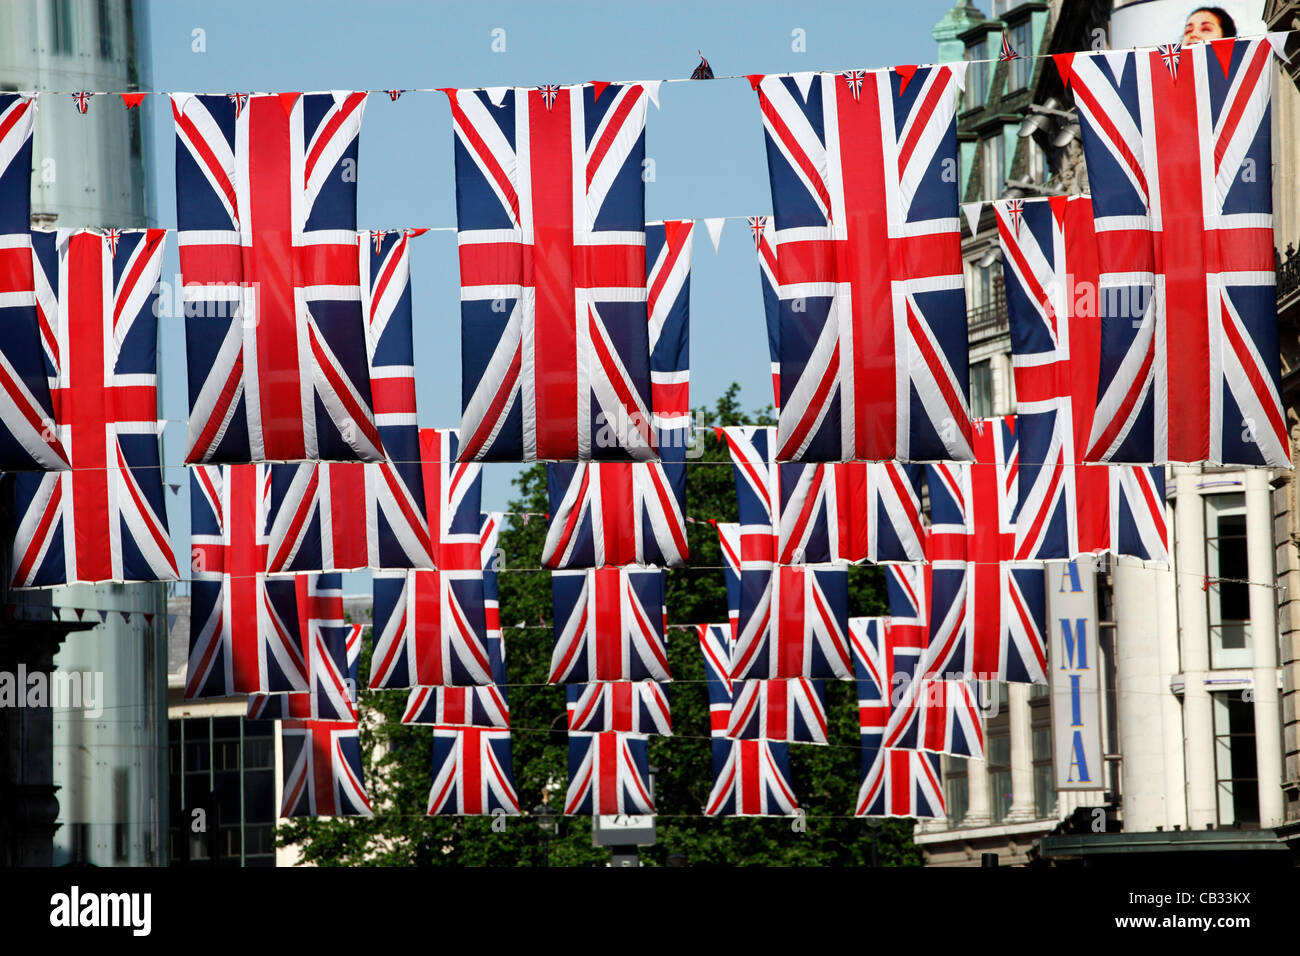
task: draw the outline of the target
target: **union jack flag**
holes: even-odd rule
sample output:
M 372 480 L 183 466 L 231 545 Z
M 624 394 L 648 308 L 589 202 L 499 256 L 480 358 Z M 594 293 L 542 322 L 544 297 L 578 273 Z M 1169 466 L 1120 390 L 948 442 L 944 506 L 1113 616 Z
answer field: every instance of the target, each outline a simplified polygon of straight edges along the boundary
M 1019 230 L 1011 220 L 1009 204 L 994 202 L 1000 234 L 1018 408 L 1016 435 L 1020 451 L 1016 559 L 1067 559 L 1083 553 L 1107 551 L 1152 560 L 1168 560 L 1164 466 L 1142 467 L 1084 463 L 1097 406 L 1095 400 L 1101 356 L 1100 321 L 1095 308 L 1098 271 L 1092 207 L 1088 197 L 1059 197 L 1022 203 Z
M 705 814 L 711 816 L 778 816 L 793 815 L 800 808 L 792 786 L 787 743 L 768 740 L 716 739 L 712 740 L 713 786 L 705 807 Z
M 239 466 L 201 466 L 190 469 L 192 627 L 185 693 L 186 699 L 308 690 L 307 674 L 300 609 L 312 610 L 306 594 L 301 609 L 296 578 L 269 578 L 266 574 L 267 542 L 265 532 L 266 500 L 269 494 L 270 468 L 264 464 Z M 335 615 L 312 614 L 326 624 L 343 625 L 341 590 Z
M 721 523 L 712 521 L 719 535 L 720 550 L 723 558 L 724 577 L 727 600 L 731 643 L 727 645 L 726 665 L 725 670 L 730 681 L 730 667 L 731 651 L 739 632 L 739 623 L 741 584 L 741 557 L 743 549 L 741 527 L 738 523 Z
M 780 297 L 779 344 L 781 364 L 778 461 L 970 459 L 967 328 L 957 203 L 955 111 L 962 64 L 912 69 L 865 71 L 857 96 L 844 73 L 755 78 L 765 127 L 775 222 L 776 274 Z
M 946 814 L 940 767 L 941 756 L 937 753 L 879 747 L 879 735 L 862 734 L 862 761 L 863 775 L 855 811 L 855 816 L 890 816 L 920 818 L 943 818 Z
M 922 561 L 921 539 L 922 533 L 920 489 L 923 467 L 890 462 L 816 464 L 775 462 L 776 428 L 737 426 L 717 429 L 728 446 L 733 461 L 740 520 L 746 534 L 767 530 L 777 533 L 779 564 L 791 564 L 872 561 Z
M 694 224 L 690 221 L 673 221 L 646 224 L 647 290 L 652 401 L 661 462 L 547 464 L 550 521 L 542 559 L 543 566 L 556 569 L 633 564 L 680 566 L 689 558 L 685 521 L 686 455 L 691 436 L 689 421 L 689 283 Z
M 903 622 L 874 618 L 852 618 L 850 622 L 859 699 L 860 733 L 876 735 L 885 749 L 923 750 L 977 758 L 983 757 L 983 730 L 977 694 L 968 682 L 921 678 L 919 667 L 924 648 L 925 630 Z
M 932 519 L 928 547 L 932 571 L 927 586 L 929 605 L 929 644 L 924 676 L 1045 683 L 1045 656 L 1046 583 L 1042 564 L 1015 562 L 1018 455 L 1014 416 L 976 422 L 974 464 L 941 464 L 926 466 Z
M 74 103 L 79 113 L 83 115 L 87 113 L 89 99 L 95 94 L 91 91 L 84 90 L 71 93 Z
M 556 98 L 557 98 L 562 90 L 560 86 L 551 84 L 547 84 L 537 87 L 537 88 L 548 111 L 552 109 Z
M 13 586 L 40 587 L 77 583 L 177 580 L 178 570 L 167 528 L 157 424 L 157 291 L 165 234 L 164 230 L 124 231 L 112 256 L 102 233 L 85 230 L 31 233 L 39 317 L 45 320 L 44 352 L 58 444 L 67 451 L 72 471 L 20 473 L 15 477 L 17 524 L 13 545 Z
M 568 726 L 570 731 L 596 732 L 612 731 L 671 736 L 671 718 L 667 696 L 663 687 L 655 681 L 615 681 L 584 684 L 570 684 L 566 686 Z
M 983 752 L 983 721 L 976 686 L 968 681 L 945 681 L 919 677 L 921 660 L 929 641 L 928 600 L 932 571 L 928 565 L 891 566 L 885 573 L 890 612 L 885 629 L 888 650 L 899 670 L 914 676 L 896 705 L 891 691 L 891 709 L 884 736 L 885 746 L 918 749 L 980 758 Z
M 730 680 L 837 677 L 849 680 L 852 671 L 847 640 L 847 569 L 828 565 L 772 566 L 771 557 L 775 536 L 767 532 L 745 533 L 740 525 L 719 524 L 718 528 L 723 558 L 732 633 L 729 663 Z
M 0 93 L 0 194 L 5 201 L 0 207 L 0 234 L 27 234 L 31 228 L 30 209 L 30 181 L 32 138 L 35 117 L 38 107 L 38 93 Z
M 427 809 L 428 815 L 490 815 L 500 811 L 510 816 L 522 813 L 513 779 L 511 744 L 509 731 L 474 727 L 436 727 L 434 731 L 433 762 L 433 779 Z
M 1078 110 L 1096 225 L 1101 285 L 1101 354 L 1096 415 L 1088 441 L 1088 460 L 1139 463 L 1194 461 L 1289 467 L 1289 437 L 1281 407 L 1270 176 L 1258 174 L 1272 163 L 1270 116 L 1272 73 L 1269 41 L 1262 37 L 1193 45 L 1179 53 L 1183 76 L 1176 80 L 1159 50 L 1075 55 L 1070 80 Z
M 478 460 L 655 460 L 647 314 L 643 163 L 647 94 L 642 86 L 599 83 L 542 89 L 448 90 L 454 127 L 462 309 L 462 458 Z
M 654 807 L 649 782 L 648 739 L 645 735 L 610 731 L 597 733 L 570 732 L 569 737 L 569 782 L 564 811 L 566 815 L 654 814 Z
M 174 94 L 172 100 L 176 134 L 177 217 L 185 301 L 190 410 L 187 463 L 314 460 L 377 461 L 385 457 L 372 406 L 357 250 L 356 207 L 358 141 L 366 93 L 250 95 L 242 109 L 227 97 Z
M 706 682 L 709 691 L 712 734 L 738 739 L 764 738 L 789 742 L 826 744 L 827 722 L 824 682 L 805 679 L 734 681 L 729 676 L 733 639 L 730 625 L 697 625 L 697 632 L 705 662 Z
M 433 724 L 448 726 L 472 726 L 507 729 L 509 721 L 505 648 L 500 621 L 497 574 L 498 540 L 502 514 L 494 512 L 481 515 L 480 545 L 484 587 L 484 605 L 487 637 L 486 644 L 491 670 L 492 684 L 463 687 L 415 687 L 411 689 L 403 722 Z
M 782 394 L 780 381 L 781 357 L 780 339 L 781 319 L 780 287 L 778 279 L 775 226 L 771 216 L 753 216 L 747 218 L 755 242 L 765 314 L 774 398 L 774 409 L 779 417 L 781 406 Z
M 718 534 L 727 589 L 728 613 L 732 618 L 731 680 L 841 677 L 847 681 L 853 673 L 848 644 L 849 592 L 847 568 L 830 564 L 801 564 L 791 567 L 773 563 L 778 537 L 765 526 L 718 523 Z
M 608 567 L 595 569 L 552 572 L 555 643 L 548 680 L 552 683 L 585 683 L 599 681 L 671 680 L 664 637 L 666 614 L 664 572 L 658 569 L 635 570 Z
M 493 684 L 470 687 L 443 687 L 419 686 L 411 689 L 402 722 L 409 724 L 431 724 L 445 726 L 468 726 L 505 729 L 509 727 L 509 712 L 504 664 L 504 645 L 499 634 L 488 638 L 487 646 L 493 680 Z
M 730 719 L 726 734 L 729 738 L 746 740 L 761 739 L 799 743 L 827 744 L 828 725 L 824 682 L 804 678 L 785 680 L 760 680 L 735 682 L 735 691 L 730 706 Z
M 424 490 L 431 531 L 437 531 L 432 543 L 435 571 L 376 572 L 373 577 L 375 645 L 369 687 L 374 688 L 461 685 L 484 685 L 493 683 L 488 647 L 488 610 L 484 571 L 484 535 L 490 533 L 495 542 L 495 522 L 489 532 L 481 513 L 481 464 L 456 462 L 457 432 L 449 429 L 421 429 L 421 456 L 425 461 Z
M 374 816 L 364 786 L 358 726 L 356 722 L 340 722 L 283 720 L 278 724 L 283 756 L 283 793 L 281 817 Z
M 708 815 L 785 815 L 793 813 L 799 807 L 793 791 L 786 742 L 760 739 L 735 739 L 729 736 L 734 695 L 746 686 L 793 683 L 781 681 L 734 683 L 728 675 L 731 643 L 731 628 L 724 625 L 698 625 L 697 631 L 704 660 L 711 719 L 713 787 L 705 808 Z
M 653 417 L 661 454 L 666 460 L 681 461 L 690 440 L 689 351 L 690 283 L 695 222 L 688 220 L 668 220 L 646 224 L 646 296 L 649 327 L 650 371 Z
M 1020 199 L 1008 199 L 995 204 L 999 209 L 1004 210 L 1010 224 L 1010 236 L 1019 237 L 1024 207 L 1024 201 Z
M 416 417 L 411 297 L 409 279 L 409 239 L 425 230 L 360 233 L 358 245 L 362 295 L 375 421 L 389 461 L 373 463 L 312 463 L 275 465 L 272 471 L 272 497 L 269 529 L 272 571 L 328 571 L 370 568 L 433 568 L 422 470 L 437 470 L 436 457 L 423 448 Z
M 311 620 L 308 631 L 308 644 L 306 658 L 309 692 L 249 695 L 246 717 L 250 720 L 293 719 L 344 722 L 357 720 L 356 690 L 363 624 L 323 625 Z
M 235 109 L 234 114 L 234 118 L 238 120 L 243 110 L 247 105 L 250 94 L 246 93 L 232 93 L 226 96 L 234 105 Z
M 725 736 L 730 722 L 730 711 L 734 688 L 730 675 L 730 661 L 733 632 L 731 625 L 704 624 L 695 626 L 704 662 L 705 680 L 709 700 L 711 733 L 713 737 Z
M 924 630 L 917 627 L 918 597 L 923 598 L 919 586 L 924 573 L 917 569 L 907 572 L 891 568 L 890 587 L 891 609 L 903 612 L 896 626 L 890 619 L 856 618 L 851 621 L 859 701 L 859 713 L 862 753 L 862 778 L 855 813 L 859 816 L 941 817 L 945 813 L 938 754 L 884 746 L 895 724 L 895 698 L 905 698 L 916 684 L 917 666 L 924 643 Z
M 1001 35 L 1001 47 L 998 58 L 1000 62 L 1006 62 L 1016 59 L 1020 56 L 1011 44 L 1007 34 L 1004 30 Z
M 732 680 L 793 678 L 798 677 L 851 679 L 852 669 L 847 634 L 847 571 L 844 566 L 822 565 L 786 566 L 771 563 L 775 535 L 764 544 L 758 535 L 742 535 L 740 594 L 737 636 L 731 662 Z M 757 545 L 758 553 L 751 556 L 751 545 Z
M 546 467 L 550 517 L 541 565 L 553 569 L 632 565 L 682 566 L 689 556 L 685 522 L 686 465 L 683 455 L 680 461 L 645 463 L 548 463 Z M 665 448 L 665 458 L 673 451 Z
M 782 563 L 920 560 L 921 513 L 920 496 L 922 466 L 888 462 L 817 464 L 775 463 L 777 443 L 774 429 L 732 429 L 725 430 L 735 469 L 742 524 L 752 523 L 747 516 L 751 511 L 761 523 L 761 508 L 771 509 L 770 502 L 780 499 L 779 546 Z M 780 415 L 780 301 L 774 226 L 770 217 L 750 217 L 759 260 L 776 410 Z M 765 469 L 747 468 L 748 461 L 764 463 Z M 771 487 L 773 475 L 779 479 L 779 493 Z M 768 488 L 759 488 L 766 475 Z
M 903 640 L 903 636 L 912 637 L 912 629 L 900 629 L 899 635 L 888 635 L 888 618 L 853 617 L 849 622 L 857 687 L 860 732 L 882 735 L 889 723 L 895 686 L 905 681 L 909 682 L 915 677 L 924 643 L 917 646 L 915 641 Z
M 793 743 L 825 744 L 827 730 L 825 682 L 799 677 L 788 680 L 732 680 L 730 675 L 732 650 L 735 642 L 733 627 L 716 624 L 699 624 L 697 628 L 709 693 L 709 716 L 714 736 L 720 735 L 736 739 L 762 738 Z M 739 574 L 728 571 L 729 578 Z
M 1181 43 L 1159 45 L 1157 49 L 1166 68 L 1172 77 L 1176 82 L 1179 63 L 1181 56 Z
M 68 469 L 68 454 L 57 437 L 46 360 L 47 350 L 57 356 L 56 328 L 58 321 L 57 296 L 46 272 L 35 270 L 30 228 L 30 173 L 32 158 L 32 133 L 37 106 L 36 94 L 0 93 L 0 320 L 6 332 L 0 342 L 0 471 Z
M 848 89 L 853 94 L 855 101 L 859 99 L 862 85 L 866 78 L 866 71 L 860 70 L 855 70 L 851 71 L 845 71 L 843 74 L 847 82 Z

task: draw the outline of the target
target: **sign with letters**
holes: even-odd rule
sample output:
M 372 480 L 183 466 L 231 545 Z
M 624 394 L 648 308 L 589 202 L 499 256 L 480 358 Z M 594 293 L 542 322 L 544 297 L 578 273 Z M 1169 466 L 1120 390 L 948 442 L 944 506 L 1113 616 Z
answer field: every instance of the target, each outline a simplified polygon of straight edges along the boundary
M 1097 617 L 1095 567 L 1093 558 L 1085 556 L 1070 562 L 1052 562 L 1047 567 L 1047 596 L 1049 643 L 1048 663 L 1051 705 L 1055 786 L 1056 790 L 1096 790 L 1104 788 L 1100 685 L 1100 668 Z

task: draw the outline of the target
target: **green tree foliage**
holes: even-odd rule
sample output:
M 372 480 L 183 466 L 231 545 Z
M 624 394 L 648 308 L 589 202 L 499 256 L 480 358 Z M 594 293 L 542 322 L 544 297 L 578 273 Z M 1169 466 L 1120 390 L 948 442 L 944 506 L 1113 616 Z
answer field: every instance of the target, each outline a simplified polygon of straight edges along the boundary
M 367 786 L 378 811 L 374 819 L 293 820 L 280 828 L 280 843 L 298 847 L 305 861 L 322 865 L 602 865 L 609 861 L 609 849 L 593 847 L 588 817 L 558 818 L 557 832 L 546 839 L 531 810 L 544 802 L 560 813 L 567 785 L 567 740 L 563 689 L 545 684 L 552 650 L 550 574 L 537 570 L 545 534 L 545 521 L 515 519 L 500 535 L 507 572 L 500 575 L 501 618 L 505 635 L 515 779 L 524 816 L 508 818 L 430 818 L 425 815 L 431 769 L 431 729 L 400 725 L 406 692 L 361 692 L 362 742 Z M 790 818 L 720 819 L 701 815 L 712 784 L 709 712 L 702 660 L 695 631 L 674 628 L 668 632 L 669 659 L 675 682 L 669 688 L 674 737 L 650 737 L 650 760 L 656 771 L 657 845 L 641 850 L 643 863 L 701 865 L 871 865 L 874 850 L 880 865 L 919 865 L 909 821 L 861 821 L 851 817 L 860 777 L 855 684 L 851 682 L 827 682 L 831 746 L 791 746 L 794 787 L 807 816 L 797 833 Z M 690 565 L 668 573 L 668 620 L 677 624 L 724 623 L 728 617 L 717 535 L 704 519 L 735 520 L 736 498 L 726 448 L 709 433 L 698 458 L 688 468 L 688 496 Z M 879 615 L 885 611 L 883 576 L 875 567 L 850 570 L 850 613 Z M 512 512 L 547 512 L 545 469 L 540 464 L 520 474 Z M 702 418 L 715 424 L 771 424 L 771 409 L 745 416 L 734 384 Z M 360 671 L 368 674 L 368 651 Z

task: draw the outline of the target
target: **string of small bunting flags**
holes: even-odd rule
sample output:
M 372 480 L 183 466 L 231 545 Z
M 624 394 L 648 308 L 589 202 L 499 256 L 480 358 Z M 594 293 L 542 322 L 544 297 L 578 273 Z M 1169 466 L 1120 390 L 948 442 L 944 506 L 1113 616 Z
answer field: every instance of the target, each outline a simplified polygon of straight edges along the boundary
M 85 622 L 88 615 L 98 617 L 100 623 L 107 623 L 111 616 L 117 615 L 124 624 L 130 624 L 133 619 L 142 618 L 146 627 L 151 627 L 159 615 L 155 612 L 125 609 L 76 607 L 7 602 L 2 605 L 3 617 L 7 621 L 52 622 Z M 178 615 L 170 614 L 165 617 L 169 631 L 175 626 Z
M 1075 53 L 1029 54 L 1015 50 L 1007 33 L 1002 31 L 1000 48 L 996 56 L 982 59 L 963 60 L 956 64 L 964 68 L 970 64 L 986 64 L 1006 62 L 1019 59 L 1032 60 L 1051 58 L 1055 63 L 1066 86 L 1070 85 L 1071 67 Z M 62 90 L 19 91 L 71 96 L 79 113 L 86 114 L 93 96 L 120 96 L 127 110 L 139 107 L 148 95 L 173 95 L 168 91 L 97 91 L 84 90 Z M 700 80 L 748 80 L 753 86 L 760 74 L 744 74 L 716 75 L 701 53 L 701 62 L 689 77 L 675 77 L 639 82 L 646 87 L 652 101 L 658 107 L 658 85 L 665 83 L 690 82 Z M 1180 42 L 1135 49 L 1158 51 L 1171 74 L 1176 78 L 1182 50 Z M 414 88 L 368 89 L 361 92 L 386 95 L 394 104 L 406 93 L 443 93 L 448 87 Z M 1285 62 L 1291 62 L 1285 52 L 1286 39 L 1294 30 L 1268 32 L 1264 35 L 1278 57 Z M 1232 41 L 1256 37 L 1243 36 L 1209 42 L 1227 73 Z M 249 92 L 225 93 L 235 105 L 237 117 L 253 92 Z M 908 71 L 915 72 L 921 65 L 897 65 L 892 68 L 906 75 Z M 557 84 L 544 84 L 536 88 L 560 90 Z M 300 94 L 296 92 L 283 92 L 280 97 L 295 98 Z M 486 87 L 469 88 L 489 91 L 505 87 Z M 848 70 L 814 71 L 849 74 Z M 614 81 L 621 84 L 631 81 Z

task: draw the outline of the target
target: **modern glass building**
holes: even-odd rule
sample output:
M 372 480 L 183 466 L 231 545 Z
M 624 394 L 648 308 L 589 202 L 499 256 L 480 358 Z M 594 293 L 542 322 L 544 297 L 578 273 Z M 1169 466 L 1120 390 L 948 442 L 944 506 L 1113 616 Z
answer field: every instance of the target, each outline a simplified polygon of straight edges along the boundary
M 53 775 L 58 809 L 53 864 L 154 865 L 166 863 L 166 585 L 65 586 L 34 596 L 12 591 L 8 601 L 52 605 L 60 618 L 94 626 L 68 634 L 53 657 L 55 672 L 87 674 L 101 695 L 95 706 L 54 708 L 52 733 Z M 33 137 L 32 203 L 34 225 L 40 228 L 108 227 L 137 228 L 155 225 L 140 134 L 150 104 L 128 111 L 118 97 L 92 97 L 86 114 L 79 114 L 70 94 L 42 94 Z M 0 89 L 59 91 L 147 89 L 148 9 L 144 0 L 21 0 L 0 5 Z

